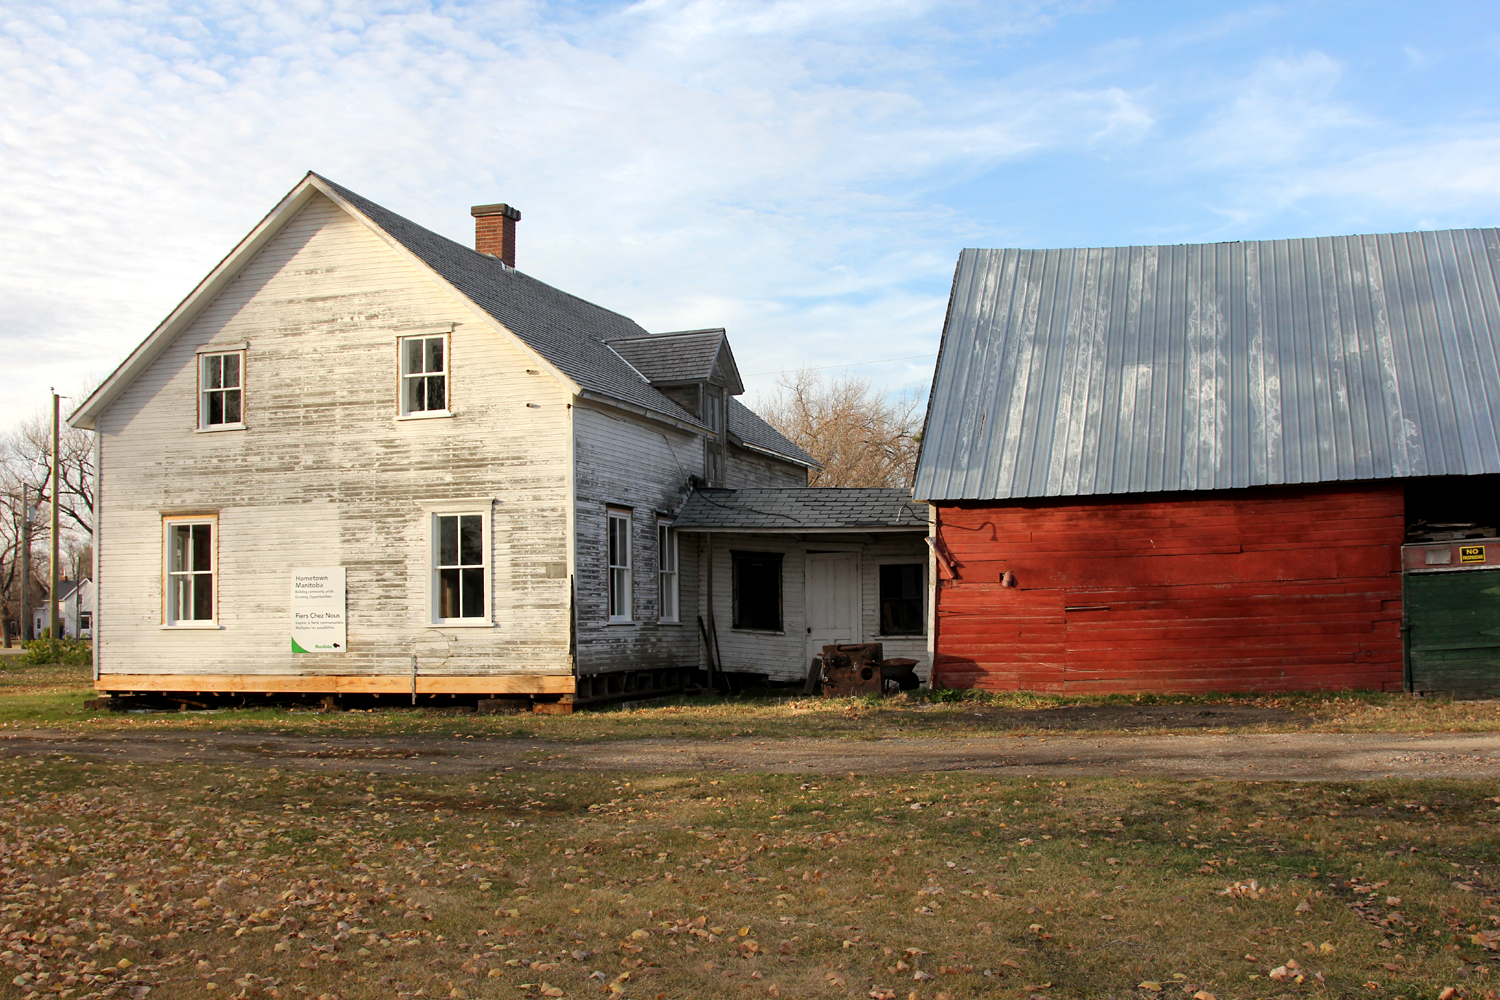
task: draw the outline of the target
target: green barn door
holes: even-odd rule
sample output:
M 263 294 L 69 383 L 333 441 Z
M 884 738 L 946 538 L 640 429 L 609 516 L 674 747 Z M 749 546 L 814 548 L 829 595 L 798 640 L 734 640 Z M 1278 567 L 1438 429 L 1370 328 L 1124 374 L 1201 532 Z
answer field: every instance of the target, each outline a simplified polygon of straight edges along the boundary
M 1404 606 L 1409 629 L 1409 661 L 1413 691 L 1420 693 L 1500 694 L 1500 570 L 1404 574 Z

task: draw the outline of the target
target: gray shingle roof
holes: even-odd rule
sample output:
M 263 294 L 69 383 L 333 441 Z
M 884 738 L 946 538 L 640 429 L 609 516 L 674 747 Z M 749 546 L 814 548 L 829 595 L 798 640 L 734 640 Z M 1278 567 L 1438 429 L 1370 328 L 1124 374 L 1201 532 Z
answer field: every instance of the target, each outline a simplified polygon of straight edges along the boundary
M 887 530 L 895 528 L 926 531 L 928 512 L 926 504 L 912 501 L 907 490 L 896 488 L 785 488 L 781 489 L 701 490 L 690 495 L 674 524 L 684 530 L 731 530 L 788 533 L 837 530 Z
M 732 439 L 736 437 L 748 444 L 788 458 L 811 467 L 821 467 L 817 460 L 804 450 L 789 440 L 752 410 L 730 396 L 727 407 L 727 426 Z
M 723 329 L 637 335 L 622 339 L 609 339 L 608 344 L 654 384 L 706 381 L 713 379 L 717 360 L 725 353 L 726 383 L 730 393 L 738 393 L 744 391 Z
M 924 430 L 914 495 L 935 500 L 1112 494 L 1500 472 L 1500 229 L 1477 229 L 1203 245 L 1049 250 L 964 250 L 959 260 Z
M 652 335 L 630 319 L 549 286 L 472 249 L 432 232 L 319 175 L 320 179 L 374 223 L 582 387 L 701 427 L 701 422 L 641 378 L 661 382 L 709 378 L 726 338 L 722 329 Z M 813 467 L 818 463 L 731 395 L 727 408 L 728 431 L 747 443 Z M 733 378 L 732 391 L 741 390 L 731 354 L 727 362 Z
M 603 342 L 610 339 L 648 336 L 646 331 L 630 319 L 545 284 L 472 249 L 433 232 L 317 174 L 319 178 L 366 217 L 583 388 L 701 427 L 701 422 L 642 379 L 630 365 Z

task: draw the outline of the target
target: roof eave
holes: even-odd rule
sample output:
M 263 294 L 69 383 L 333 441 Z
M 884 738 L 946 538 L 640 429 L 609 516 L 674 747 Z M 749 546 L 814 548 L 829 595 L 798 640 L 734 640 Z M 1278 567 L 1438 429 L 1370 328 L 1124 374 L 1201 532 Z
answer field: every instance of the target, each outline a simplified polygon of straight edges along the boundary
M 282 227 L 320 188 L 315 175 L 310 171 L 179 303 L 173 310 L 68 417 L 70 426 L 92 430 L 98 417 L 136 377 L 141 374 L 197 315 L 201 307 L 209 301 L 238 273 L 240 266 L 262 248 Z
M 707 427 L 701 424 L 680 419 L 606 394 L 584 389 L 576 389 L 575 394 L 578 398 L 609 406 L 689 432 L 701 434 L 708 431 Z
M 776 458 L 783 461 L 810 469 L 822 469 L 821 463 L 802 459 L 749 443 L 731 432 L 727 432 L 730 442 L 736 446 L 746 450 Z

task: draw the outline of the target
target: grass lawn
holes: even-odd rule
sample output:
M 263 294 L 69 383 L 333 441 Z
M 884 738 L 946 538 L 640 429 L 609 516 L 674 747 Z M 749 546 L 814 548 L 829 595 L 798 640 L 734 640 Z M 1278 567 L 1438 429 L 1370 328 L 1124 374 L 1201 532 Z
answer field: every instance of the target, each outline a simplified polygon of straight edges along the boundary
M 1481 782 L 1380 782 L 1351 786 L 1122 780 L 1000 781 L 950 774 L 878 779 L 854 775 L 811 782 L 780 776 L 699 777 L 502 772 L 483 779 L 369 777 L 277 769 L 85 763 L 57 757 L 0 761 L 0 952 L 11 997 L 189 998 L 602 998 L 833 997 L 939 1000 L 944 997 L 1440 997 L 1496 997 L 1500 933 L 1497 789 Z
M 442 709 L 393 706 L 373 711 L 333 712 L 263 708 L 213 712 L 118 714 L 84 711 L 82 702 L 93 695 L 88 667 L 22 667 L 4 658 L 0 660 L 0 731 L 29 728 L 106 729 L 200 729 L 260 732 L 307 732 L 345 735 L 447 733 L 574 740 L 755 735 L 766 738 L 817 736 L 876 738 L 901 735 L 974 737 L 1049 731 L 1051 710 L 1091 706 L 1112 709 L 1142 708 L 1161 713 L 1177 708 L 1185 718 L 1216 708 L 1261 710 L 1263 716 L 1194 724 L 1199 732 L 1421 732 L 1500 731 L 1500 700 L 1466 701 L 1376 693 L 1185 696 L 1131 696 L 1059 697 L 1026 693 L 918 692 L 899 698 L 832 699 L 779 696 L 726 698 L 697 697 L 583 711 L 571 716 L 479 716 Z M 1161 732 L 1168 728 L 1130 720 L 1128 711 L 1123 718 L 1083 724 L 1082 728 L 1100 732 Z

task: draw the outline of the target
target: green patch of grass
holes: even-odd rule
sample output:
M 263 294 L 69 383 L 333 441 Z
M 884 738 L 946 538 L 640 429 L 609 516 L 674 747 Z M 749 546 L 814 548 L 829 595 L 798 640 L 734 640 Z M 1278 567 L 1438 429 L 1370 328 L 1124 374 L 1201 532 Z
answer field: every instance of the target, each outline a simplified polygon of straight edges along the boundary
M 129 986 L 153 986 L 151 997 L 405 997 L 721 997 L 1080 997 L 1157 995 L 1144 982 L 1178 995 L 1432 997 L 1447 984 L 1482 998 L 1497 979 L 1486 943 L 1500 940 L 1500 872 L 1493 848 L 1497 800 L 1482 783 L 1386 781 L 1353 785 L 1103 780 L 995 780 L 948 774 L 893 778 L 562 774 L 518 771 L 477 778 L 392 777 L 185 765 L 88 764 L 58 758 L 0 762 L 0 850 L 6 870 L 7 978 L 22 977 L 19 996 L 48 992 L 70 975 L 74 997 L 126 996 Z
M 91 716 L 83 710 L 83 701 L 92 696 L 90 667 L 86 665 L 33 665 L 21 662 L 21 657 L 12 655 L 0 659 L 0 725 L 16 728 L 51 727 L 82 721 Z

